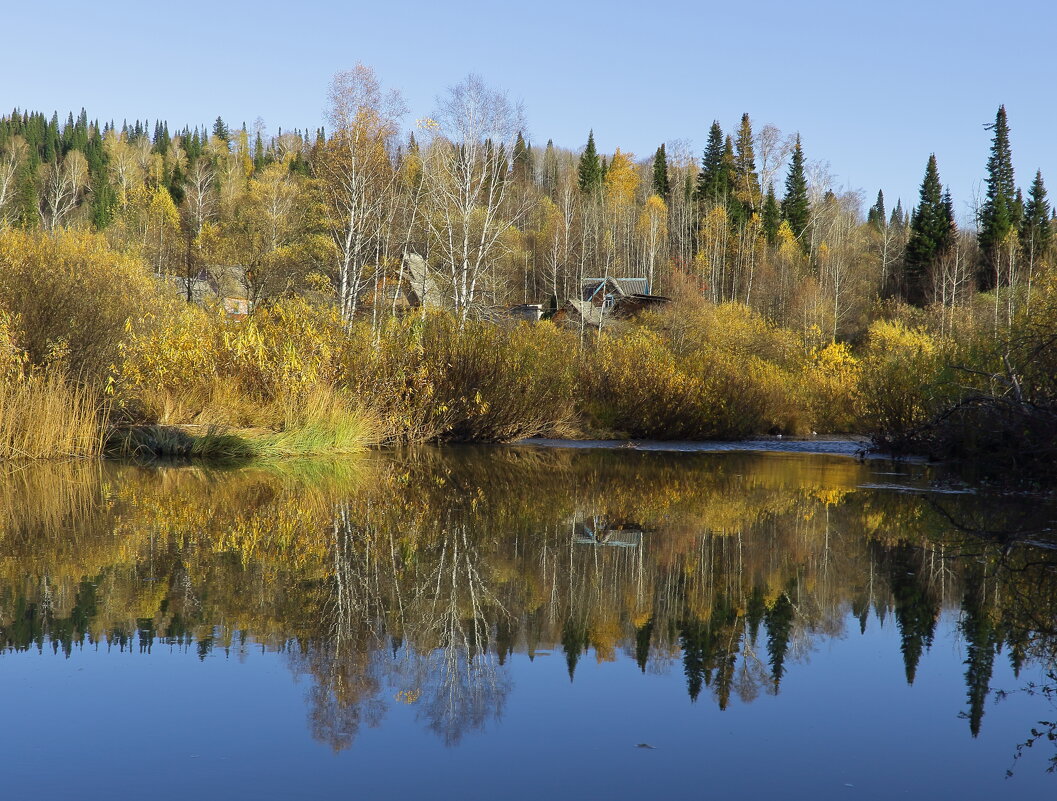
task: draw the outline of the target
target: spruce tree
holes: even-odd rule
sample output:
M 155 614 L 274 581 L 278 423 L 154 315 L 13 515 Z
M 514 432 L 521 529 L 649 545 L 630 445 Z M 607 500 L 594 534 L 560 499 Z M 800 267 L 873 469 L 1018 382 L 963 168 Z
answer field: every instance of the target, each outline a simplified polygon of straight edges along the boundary
M 919 205 L 912 214 L 910 232 L 904 257 L 903 296 L 907 302 L 918 305 L 924 305 L 926 298 L 926 286 L 928 273 L 953 243 L 953 222 L 950 195 L 945 195 L 940 181 L 935 154 L 929 156 L 921 188 Z
M 735 146 L 733 185 L 735 196 L 743 208 L 743 215 L 746 219 L 761 209 L 762 199 L 760 183 L 756 170 L 751 121 L 749 116 L 746 112 L 742 116 Z
M 997 250 L 1007 237 L 1019 225 L 1016 206 L 1016 190 L 1007 117 L 1004 105 L 999 107 L 994 123 L 985 127 L 993 132 L 991 149 L 987 165 L 986 189 L 984 201 L 979 211 L 978 226 L 978 241 L 983 262 L 981 266 L 981 288 L 991 288 L 993 284 L 993 267 L 997 254 Z
M 724 194 L 723 165 L 723 153 L 724 139 L 722 129 L 717 120 L 710 127 L 706 148 L 703 155 L 701 169 L 698 175 L 696 192 L 699 203 L 708 202 L 715 203 L 720 201 Z
M 523 138 L 521 131 L 518 131 L 512 154 L 512 170 L 514 179 L 523 182 L 530 182 L 532 179 L 533 170 L 531 149 Z
M 580 158 L 578 169 L 578 181 L 580 190 L 585 193 L 591 194 L 599 191 L 602 185 L 603 172 L 601 162 L 597 152 L 593 136 L 593 131 L 591 129 L 586 147 Z
M 97 230 L 102 230 L 109 226 L 115 217 L 117 205 L 117 195 L 106 176 L 101 175 L 96 177 L 92 182 L 92 191 L 90 197 L 90 202 L 92 221 Z
M 782 218 L 786 221 L 803 250 L 807 252 L 809 244 L 806 232 L 810 219 L 810 208 L 808 195 L 803 153 L 799 133 L 795 143 L 785 184 L 785 193 L 782 203 Z
M 266 161 L 266 153 L 261 133 L 258 129 L 255 140 L 253 161 L 255 171 L 262 169 L 265 165 Z
M 879 190 L 876 202 L 868 211 L 867 222 L 879 230 L 885 228 L 887 223 L 883 192 Z
M 896 207 L 893 210 L 888 224 L 893 228 L 904 229 L 907 223 L 904 211 L 901 204 L 901 198 L 898 198 Z
M 662 143 L 655 153 L 653 165 L 653 192 L 667 201 L 670 193 L 670 186 L 667 161 L 665 149 L 665 145 Z
M 781 224 L 782 220 L 781 210 L 775 195 L 773 184 L 769 184 L 767 193 L 763 204 L 762 217 L 762 221 L 763 231 L 769 245 L 775 246 L 777 242 L 777 234 Z
M 795 609 L 787 594 L 783 593 L 774 602 L 765 614 L 764 619 L 767 632 L 767 649 L 775 693 L 779 688 L 780 682 L 785 672 L 785 658 L 788 652 L 795 620 Z
M 1044 260 L 1048 257 L 1052 238 L 1052 230 L 1050 226 L 1050 206 L 1043 180 L 1041 170 L 1038 170 L 1032 184 L 1024 209 L 1020 240 L 1032 268 L 1040 260 Z
M 560 169 L 558 159 L 552 139 L 548 139 L 541 161 L 540 178 L 541 188 L 547 195 L 553 199 L 557 197 Z
M 213 135 L 226 142 L 230 142 L 231 136 L 229 128 L 219 115 L 213 124 Z

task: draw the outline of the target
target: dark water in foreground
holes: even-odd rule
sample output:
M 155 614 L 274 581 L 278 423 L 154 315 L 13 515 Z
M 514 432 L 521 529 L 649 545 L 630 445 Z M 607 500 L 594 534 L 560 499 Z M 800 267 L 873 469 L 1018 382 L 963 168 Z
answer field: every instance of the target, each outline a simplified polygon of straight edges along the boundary
M 1057 551 L 1048 546 L 1057 513 L 1030 499 L 1008 502 L 928 489 L 924 468 L 800 453 L 674 453 L 520 447 L 374 454 L 355 462 L 225 470 L 64 465 L 5 470 L 0 476 L 0 742 L 0 798 L 352 798 L 553 799 L 752 798 L 838 799 L 1055 797 L 1054 688 L 1057 682 Z

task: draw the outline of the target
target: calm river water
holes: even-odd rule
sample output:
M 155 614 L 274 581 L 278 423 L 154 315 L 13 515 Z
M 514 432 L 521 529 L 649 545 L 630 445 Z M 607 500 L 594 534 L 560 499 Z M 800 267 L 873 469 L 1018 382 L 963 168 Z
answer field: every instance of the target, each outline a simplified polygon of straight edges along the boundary
M 376 453 L 351 461 L 227 469 L 82 463 L 0 470 L 0 798 L 513 799 L 793 798 L 835 799 L 1055 797 L 1057 757 L 1057 552 L 1047 541 L 1057 513 L 1033 500 L 1001 501 L 934 487 L 925 468 L 807 453 L 670 452 L 517 446 Z

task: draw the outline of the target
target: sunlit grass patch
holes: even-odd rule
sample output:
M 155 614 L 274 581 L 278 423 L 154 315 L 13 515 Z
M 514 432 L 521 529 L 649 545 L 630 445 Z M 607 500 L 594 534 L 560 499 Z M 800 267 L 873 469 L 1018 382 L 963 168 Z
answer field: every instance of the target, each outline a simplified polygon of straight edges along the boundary
M 92 388 L 72 383 L 55 370 L 23 377 L 0 380 L 0 459 L 44 459 L 97 456 L 102 452 L 109 408 Z

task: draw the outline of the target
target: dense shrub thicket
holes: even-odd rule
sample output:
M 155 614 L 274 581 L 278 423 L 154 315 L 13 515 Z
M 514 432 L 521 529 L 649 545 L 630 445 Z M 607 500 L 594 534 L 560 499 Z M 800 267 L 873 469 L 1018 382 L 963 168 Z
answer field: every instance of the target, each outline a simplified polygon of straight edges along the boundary
M 110 429 L 183 426 L 229 448 L 224 430 L 249 430 L 263 437 L 253 449 L 230 448 L 231 455 L 349 451 L 374 443 L 425 441 L 506 441 L 539 434 L 681 438 L 738 438 L 762 433 L 869 432 L 883 445 L 945 457 L 997 459 L 1015 447 L 1020 462 L 1038 466 L 1052 455 L 1057 383 L 1057 284 L 1036 286 L 1034 308 L 997 336 L 986 313 L 951 322 L 944 313 L 893 305 L 879 308 L 860 343 L 835 342 L 814 328 L 805 333 L 780 327 L 743 304 L 714 304 L 689 291 L 664 311 L 585 333 L 553 325 L 464 319 L 440 312 L 347 322 L 332 306 L 292 297 L 264 304 L 244 318 L 170 298 L 155 286 L 145 265 L 132 255 L 112 253 L 96 235 L 68 232 L 52 235 L 9 230 L 0 233 L 0 458 L 95 454 Z M 166 450 L 126 435 L 118 440 L 152 452 Z M 186 436 L 173 451 L 202 453 Z

